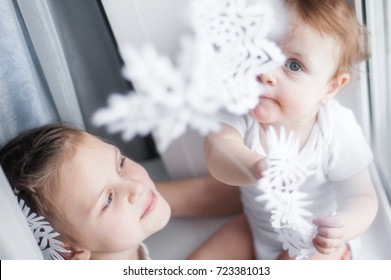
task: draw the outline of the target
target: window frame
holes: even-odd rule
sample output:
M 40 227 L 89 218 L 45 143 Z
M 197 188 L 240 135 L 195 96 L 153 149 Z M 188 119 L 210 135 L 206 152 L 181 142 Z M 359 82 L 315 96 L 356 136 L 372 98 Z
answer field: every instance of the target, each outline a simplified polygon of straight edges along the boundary
M 380 1 L 372 1 L 364 0 L 355 2 L 362 2 L 364 21 L 370 33 L 369 41 L 371 48 L 371 57 L 367 63 L 368 71 L 368 95 L 369 99 L 371 135 L 370 136 L 372 147 L 374 154 L 374 165 L 373 172 L 374 178 L 381 187 L 378 188 L 380 198 L 387 205 L 391 205 L 391 174 L 387 171 L 391 170 L 391 146 L 387 141 L 391 136 L 391 129 L 388 127 L 391 122 L 391 113 L 389 109 L 391 106 L 391 99 L 389 95 L 391 87 L 391 78 L 386 78 L 391 76 L 390 68 L 391 66 L 390 47 L 391 33 L 391 23 L 388 18 L 391 13 L 391 6 L 386 0 Z

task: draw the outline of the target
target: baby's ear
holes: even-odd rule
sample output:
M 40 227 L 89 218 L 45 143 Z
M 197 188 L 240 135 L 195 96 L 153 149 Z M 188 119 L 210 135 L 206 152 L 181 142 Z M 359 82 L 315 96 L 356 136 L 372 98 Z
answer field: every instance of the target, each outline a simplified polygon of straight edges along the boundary
M 61 253 L 65 260 L 89 260 L 91 256 L 91 251 L 75 246 L 74 246 L 64 243 L 64 249 L 65 249 L 69 252 L 63 253 Z
M 337 77 L 333 78 L 329 83 L 328 88 L 328 90 L 325 96 L 323 97 L 322 102 L 323 103 L 327 103 L 327 101 L 334 97 L 348 82 L 350 78 L 350 75 L 347 73 L 339 73 Z

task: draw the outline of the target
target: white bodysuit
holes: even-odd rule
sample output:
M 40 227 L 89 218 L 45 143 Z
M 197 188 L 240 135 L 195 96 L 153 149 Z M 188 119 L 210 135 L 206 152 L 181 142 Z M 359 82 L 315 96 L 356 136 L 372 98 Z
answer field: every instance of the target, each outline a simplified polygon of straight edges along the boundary
M 373 156 L 360 127 L 356 121 L 352 111 L 342 106 L 336 100 L 332 100 L 320 108 L 317 121 L 312 130 L 309 138 L 303 149 L 313 141 L 318 141 L 319 148 L 315 173 L 307 178 L 305 182 L 299 187 L 300 191 L 307 193 L 306 199 L 314 202 L 305 208 L 309 210 L 315 215 L 310 220 L 320 214 L 331 214 L 336 208 L 336 200 L 333 182 L 344 180 L 349 178 L 370 165 Z M 255 198 L 262 193 L 259 189 L 249 186 L 241 187 L 241 195 L 245 213 L 252 229 L 257 259 L 276 259 L 282 250 L 282 245 L 270 223 L 270 212 L 265 210 L 265 202 L 256 201 Z M 253 151 L 262 155 L 267 155 L 267 151 L 262 147 L 260 140 L 260 126 L 251 116 L 229 116 L 225 117 L 223 122 L 237 129 L 244 139 L 245 144 Z

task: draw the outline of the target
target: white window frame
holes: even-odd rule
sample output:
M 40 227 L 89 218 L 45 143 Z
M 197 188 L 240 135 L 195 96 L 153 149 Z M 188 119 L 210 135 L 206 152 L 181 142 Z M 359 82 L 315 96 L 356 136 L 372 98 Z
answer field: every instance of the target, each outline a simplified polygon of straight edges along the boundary
M 364 73 L 368 73 L 361 81 L 360 87 L 363 98 L 367 98 L 366 102 L 368 110 L 368 126 L 363 125 L 364 131 L 369 138 L 374 155 L 374 163 L 372 167 L 372 177 L 378 193 L 379 205 L 379 211 L 376 220 L 364 237 L 366 248 L 371 248 L 372 254 L 370 258 L 379 259 L 391 259 L 391 254 L 384 244 L 389 244 L 391 241 L 391 176 L 388 171 L 391 170 L 391 146 L 387 140 L 391 135 L 391 112 L 388 111 L 391 106 L 391 100 L 389 96 L 391 87 L 391 73 L 390 71 L 391 61 L 389 53 L 391 24 L 390 26 L 388 16 L 391 15 L 391 7 L 387 0 L 374 1 L 372 0 L 354 0 L 356 11 L 360 19 L 364 22 L 370 33 L 369 40 L 371 51 L 371 57 L 365 66 Z
M 371 113 L 371 136 L 372 146 L 375 157 L 376 174 L 384 192 L 382 199 L 387 199 L 384 202 L 390 205 L 391 193 L 391 175 L 389 171 L 391 170 L 391 146 L 388 140 L 391 136 L 391 113 L 389 110 L 391 107 L 390 91 L 391 87 L 391 73 L 390 69 L 391 65 L 390 49 L 391 29 L 391 25 L 389 21 L 389 16 L 391 16 L 391 6 L 388 0 L 381 1 L 364 1 L 365 6 L 366 24 L 370 32 L 371 58 L 368 63 L 369 73 L 369 85 Z

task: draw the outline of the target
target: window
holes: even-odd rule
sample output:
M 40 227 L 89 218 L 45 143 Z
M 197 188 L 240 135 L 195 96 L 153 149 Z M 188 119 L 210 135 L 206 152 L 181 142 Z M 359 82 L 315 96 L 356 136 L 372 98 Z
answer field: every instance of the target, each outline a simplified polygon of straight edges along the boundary
M 389 140 L 391 137 L 391 114 L 390 110 L 391 106 L 390 89 L 391 91 L 391 60 L 390 56 L 391 30 L 391 4 L 388 0 L 376 1 L 368 1 L 363 1 L 363 7 L 365 8 L 364 19 L 371 34 L 370 40 L 372 56 L 368 63 L 369 75 L 369 82 L 368 86 L 369 90 L 370 113 L 371 119 L 371 135 L 372 145 L 375 157 L 375 162 L 376 168 L 380 181 L 384 188 L 389 206 L 391 199 L 391 175 L 389 171 L 391 170 L 391 146 Z

